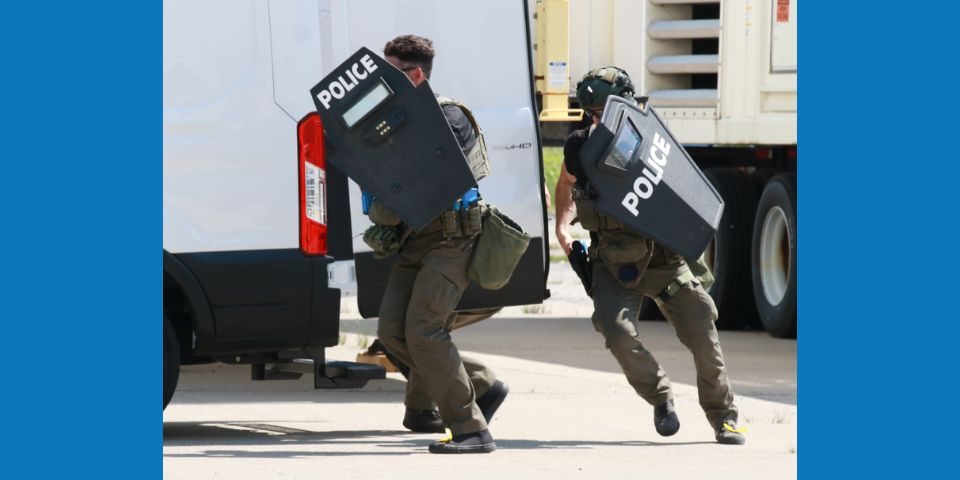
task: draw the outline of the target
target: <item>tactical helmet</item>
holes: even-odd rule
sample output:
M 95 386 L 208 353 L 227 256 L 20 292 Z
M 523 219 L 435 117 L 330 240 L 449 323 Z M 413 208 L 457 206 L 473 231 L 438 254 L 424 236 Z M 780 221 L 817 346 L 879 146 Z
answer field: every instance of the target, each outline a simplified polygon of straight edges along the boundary
M 615 66 L 606 66 L 589 71 L 577 84 L 576 95 L 581 108 L 588 110 L 603 108 L 609 95 L 615 95 L 632 100 L 635 90 L 633 83 L 626 71 Z

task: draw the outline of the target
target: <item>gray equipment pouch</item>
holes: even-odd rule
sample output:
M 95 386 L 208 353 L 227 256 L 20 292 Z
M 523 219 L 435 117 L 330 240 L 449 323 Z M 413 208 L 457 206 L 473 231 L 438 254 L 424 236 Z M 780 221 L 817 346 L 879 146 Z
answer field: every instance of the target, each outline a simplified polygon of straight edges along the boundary
M 493 206 L 489 206 L 488 214 L 483 216 L 482 227 L 482 233 L 479 237 L 469 267 L 469 277 L 483 288 L 493 290 L 500 289 L 508 283 L 520 259 L 528 247 L 531 237 L 522 231 L 521 227 Z

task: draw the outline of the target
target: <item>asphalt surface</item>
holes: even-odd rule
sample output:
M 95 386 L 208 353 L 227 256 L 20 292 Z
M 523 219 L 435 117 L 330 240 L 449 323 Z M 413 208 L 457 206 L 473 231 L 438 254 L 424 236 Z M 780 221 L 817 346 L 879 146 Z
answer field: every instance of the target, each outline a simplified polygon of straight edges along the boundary
M 796 341 L 774 339 L 761 332 L 721 332 L 721 338 L 748 441 L 745 446 L 718 445 L 698 405 L 691 359 L 666 322 L 639 322 L 640 334 L 672 378 L 682 425 L 679 434 L 669 438 L 658 437 L 652 425 L 652 409 L 634 394 L 587 317 L 504 314 L 453 333 L 459 347 L 486 361 L 512 389 L 490 426 L 499 449 L 490 455 L 442 456 L 428 454 L 426 446 L 439 436 L 409 433 L 401 427 L 404 380 L 396 373 L 386 380 L 370 382 L 363 390 L 314 390 L 310 379 L 251 382 L 249 367 L 215 364 L 183 367 L 178 392 L 164 414 L 163 477 L 173 479 L 223 478 L 238 479 L 284 478 L 389 479 L 480 478 L 677 478 L 746 479 L 796 478 L 797 424 Z M 343 320 L 344 344 L 328 350 L 328 358 L 352 360 L 374 327 L 374 320 Z

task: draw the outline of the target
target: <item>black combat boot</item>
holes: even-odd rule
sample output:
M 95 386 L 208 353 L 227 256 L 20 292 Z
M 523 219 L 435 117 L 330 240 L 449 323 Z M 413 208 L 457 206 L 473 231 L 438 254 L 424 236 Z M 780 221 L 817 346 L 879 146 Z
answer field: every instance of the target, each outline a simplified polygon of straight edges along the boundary
M 403 421 L 403 426 L 414 432 L 423 433 L 443 433 L 445 429 L 438 411 L 434 409 L 432 410 L 422 410 L 407 408 Z
M 493 452 L 496 448 L 494 441 L 488 430 L 486 429 L 479 432 L 470 433 L 458 435 L 454 435 L 452 439 L 446 442 L 442 441 L 433 443 L 429 445 L 429 452 L 439 454 L 456 454 L 479 453 L 488 453 Z
M 718 443 L 732 445 L 741 445 L 745 444 L 745 437 L 743 434 L 744 429 L 740 428 L 737 428 L 736 421 L 731 420 L 727 420 L 722 422 L 716 433 L 716 439 Z
M 656 431 L 662 436 L 670 436 L 676 434 L 680 427 L 679 420 L 674 407 L 673 399 L 669 399 L 661 405 L 655 406 L 654 411 L 655 416 L 654 420 Z
M 484 395 L 476 399 L 476 403 L 483 415 L 487 424 L 491 421 L 494 414 L 506 398 L 509 392 L 509 387 L 498 379 Z

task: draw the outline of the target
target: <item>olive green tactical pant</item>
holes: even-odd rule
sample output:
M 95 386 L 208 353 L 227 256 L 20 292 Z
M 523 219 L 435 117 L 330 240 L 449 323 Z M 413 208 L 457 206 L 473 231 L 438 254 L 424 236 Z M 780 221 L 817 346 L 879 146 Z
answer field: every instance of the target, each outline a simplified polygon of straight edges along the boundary
M 431 410 L 437 407 L 422 377 L 411 369 L 407 382 L 405 399 L 404 403 L 406 407 L 418 410 Z M 476 360 L 461 355 L 461 359 L 475 389 L 476 397 L 481 397 L 486 393 L 496 380 L 494 373 Z M 490 317 L 501 310 L 501 307 L 481 310 L 457 312 L 456 316 L 448 329 L 452 331 Z
M 632 282 L 629 288 L 623 286 L 603 262 L 597 261 L 593 270 L 593 298 L 595 310 L 592 318 L 595 328 L 605 337 L 606 345 L 621 366 L 629 383 L 642 398 L 652 405 L 658 405 L 673 397 L 669 378 L 650 352 L 643 346 L 635 325 L 644 295 L 654 298 L 667 319 L 675 329 L 678 338 L 692 354 L 696 370 L 699 402 L 714 429 L 721 428 L 723 420 L 737 420 L 738 412 L 726 373 L 723 355 L 714 323 L 717 317 L 717 310 L 712 299 L 696 280 L 686 284 L 665 302 L 657 297 L 674 279 L 689 269 L 682 258 L 656 245 L 650 263 L 637 282 Z
M 488 426 L 476 404 L 477 390 L 474 381 L 483 378 L 492 378 L 492 374 L 476 362 L 470 362 L 471 375 L 450 336 L 450 328 L 456 316 L 455 308 L 468 284 L 468 264 L 475 242 L 475 238 L 456 238 L 444 241 L 441 230 L 434 228 L 440 222 L 434 222 L 423 231 L 410 237 L 399 252 L 399 256 L 391 270 L 380 310 L 378 337 L 392 354 L 410 366 L 415 387 L 418 383 L 425 384 L 430 397 L 436 403 L 443 421 L 454 434 L 470 433 L 484 430 Z

